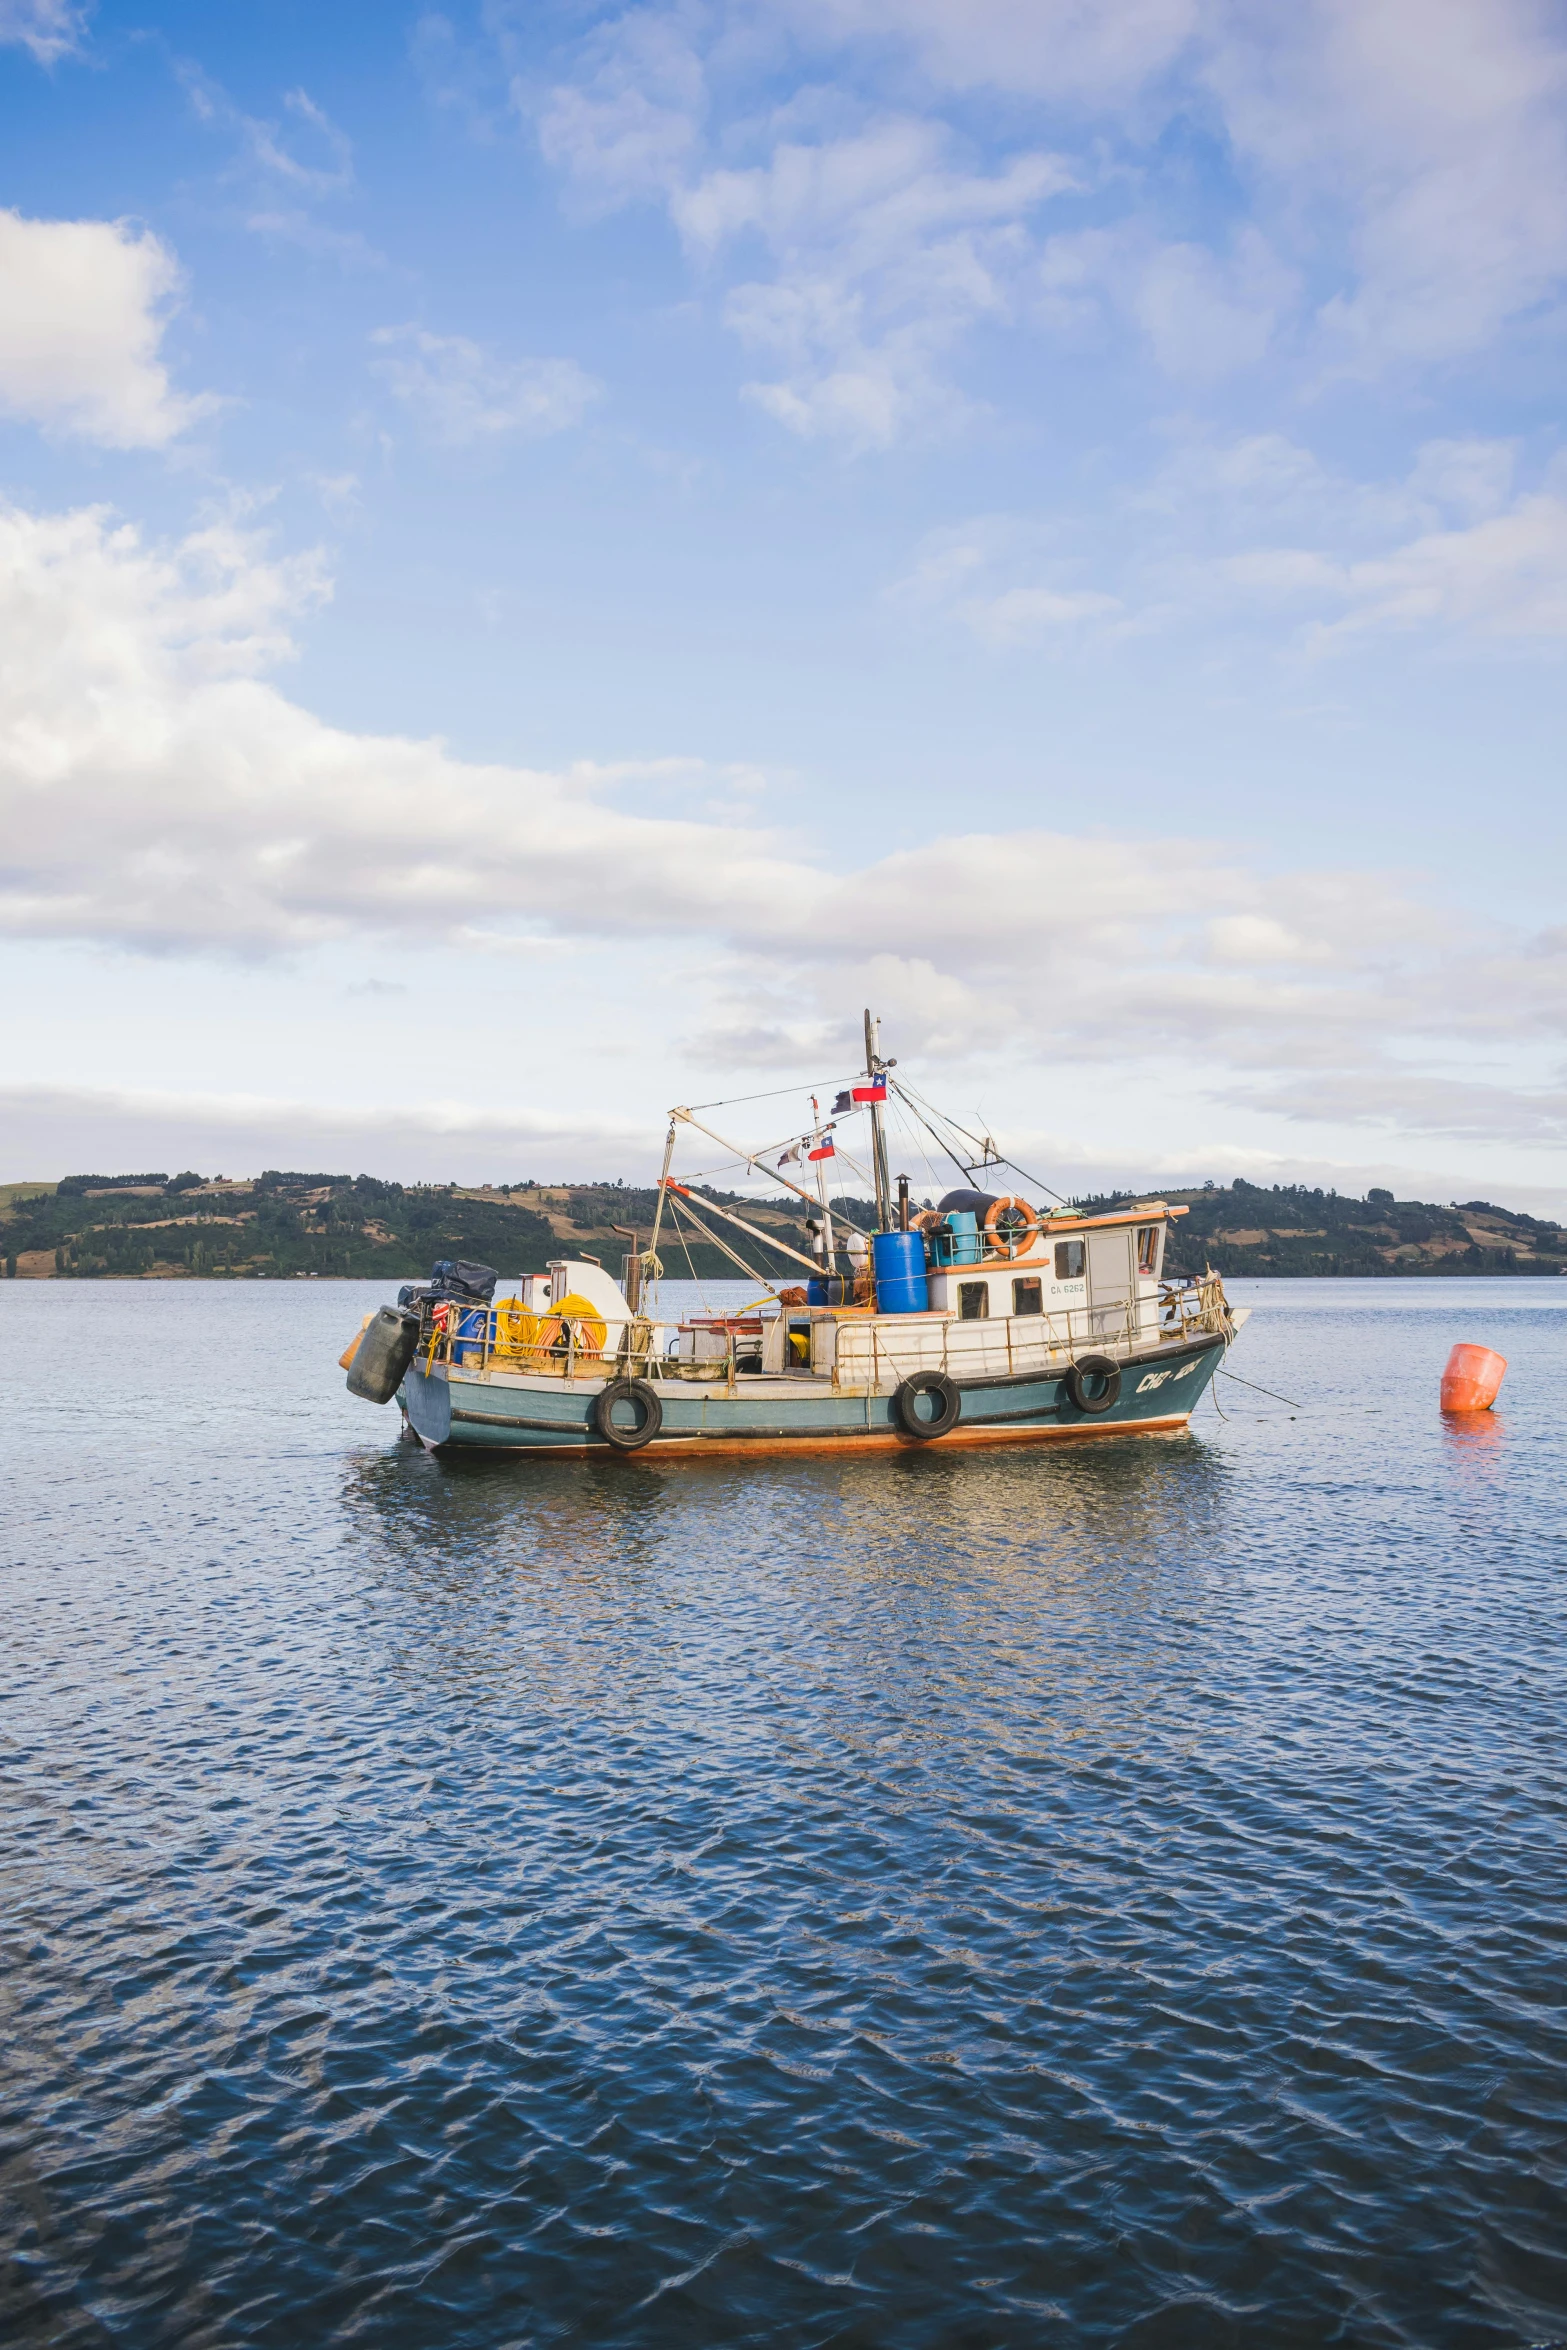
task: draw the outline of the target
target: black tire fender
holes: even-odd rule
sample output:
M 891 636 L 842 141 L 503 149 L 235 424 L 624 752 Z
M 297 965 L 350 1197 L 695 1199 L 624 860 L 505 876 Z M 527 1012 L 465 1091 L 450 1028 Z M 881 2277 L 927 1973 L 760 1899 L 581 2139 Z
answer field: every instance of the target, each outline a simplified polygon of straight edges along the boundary
M 928 1441 L 948 1433 L 960 1421 L 962 1410 L 961 1391 L 946 1373 L 925 1369 L 906 1376 L 895 1391 L 892 1399 L 894 1415 L 904 1432 L 917 1440 Z M 917 1411 L 917 1398 L 928 1395 L 936 1399 L 936 1408 L 930 1417 L 924 1417 Z
M 595 1396 L 592 1407 L 592 1420 L 596 1433 L 616 1450 L 631 1453 L 649 1443 L 660 1431 L 663 1417 L 662 1404 L 656 1388 L 646 1380 L 621 1378 L 609 1383 Z M 632 1401 L 643 1414 L 638 1425 L 630 1429 L 617 1425 L 613 1416 L 616 1404 Z
M 1110 1357 L 1100 1354 L 1088 1354 L 1073 1362 L 1065 1373 L 1064 1383 L 1067 1394 L 1076 1408 L 1086 1414 L 1094 1415 L 1107 1411 L 1119 1400 L 1122 1382 L 1120 1366 Z M 1089 1381 L 1103 1381 L 1102 1389 L 1096 1393 L 1090 1391 Z

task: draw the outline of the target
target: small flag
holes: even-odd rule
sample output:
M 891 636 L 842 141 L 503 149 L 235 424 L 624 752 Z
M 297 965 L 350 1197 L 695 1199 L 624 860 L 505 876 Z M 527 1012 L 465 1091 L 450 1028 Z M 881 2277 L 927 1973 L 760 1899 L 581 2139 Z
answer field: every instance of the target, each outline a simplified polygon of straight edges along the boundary
M 887 1079 L 884 1071 L 879 1071 L 852 1087 L 852 1098 L 855 1104 L 884 1104 L 887 1099 Z
M 835 1146 L 830 1132 L 824 1135 L 817 1144 L 807 1152 L 808 1159 L 813 1162 L 829 1159 L 835 1156 Z
M 834 1117 L 850 1113 L 854 1107 L 854 1102 L 850 1091 L 845 1090 L 838 1093 L 833 1105 L 833 1113 Z
M 779 1157 L 776 1163 L 779 1168 L 800 1162 L 802 1143 L 796 1142 L 787 1148 Z

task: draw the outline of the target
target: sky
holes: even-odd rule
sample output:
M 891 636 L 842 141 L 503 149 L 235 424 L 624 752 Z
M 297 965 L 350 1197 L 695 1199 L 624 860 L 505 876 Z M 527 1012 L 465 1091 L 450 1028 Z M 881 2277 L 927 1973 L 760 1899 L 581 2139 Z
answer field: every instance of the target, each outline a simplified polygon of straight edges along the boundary
M 1562 775 L 1567 634 L 1567 18 L 1523 0 L 699 0 L 201 5 L 0 0 L 0 1126 L 1 1176 L 283 1166 L 459 1181 L 643 1177 L 659 1163 L 667 1105 L 790 1091 L 732 1113 L 744 1140 L 782 1135 L 856 1059 L 866 1004 L 905 1074 L 1060 1190 L 1245 1178 L 1567 1211 L 1567 926 Z

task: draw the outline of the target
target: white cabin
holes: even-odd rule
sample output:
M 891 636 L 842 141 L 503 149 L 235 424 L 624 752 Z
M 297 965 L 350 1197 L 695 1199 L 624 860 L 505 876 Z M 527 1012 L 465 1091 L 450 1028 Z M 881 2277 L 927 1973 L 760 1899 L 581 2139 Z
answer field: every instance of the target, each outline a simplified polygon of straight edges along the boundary
M 1171 1336 L 1160 1278 L 1170 1210 L 1162 1203 L 1151 1203 L 1098 1218 L 1050 1218 L 1008 1252 L 991 1247 L 981 1234 L 976 1244 L 980 1262 L 928 1268 L 928 1313 L 824 1316 L 812 1335 L 812 1365 L 843 1383 L 879 1383 L 935 1367 L 965 1378 L 1003 1377 L 1096 1350 L 1123 1357 Z
M 1120 1334 L 1135 1303 L 1134 1328 L 1157 1314 L 1168 1211 L 1160 1205 L 1064 1228 L 1062 1218 L 1046 1222 L 1014 1256 L 986 1253 L 978 1264 L 930 1268 L 927 1284 L 931 1308 L 966 1322 L 1070 1313 L 1075 1327 L 1085 1336 Z

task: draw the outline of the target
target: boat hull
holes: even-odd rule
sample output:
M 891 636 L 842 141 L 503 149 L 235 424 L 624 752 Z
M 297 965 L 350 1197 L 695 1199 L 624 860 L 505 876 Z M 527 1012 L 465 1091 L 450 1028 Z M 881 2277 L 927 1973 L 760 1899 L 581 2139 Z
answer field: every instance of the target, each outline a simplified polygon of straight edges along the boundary
M 891 1390 L 838 1389 L 825 1380 L 741 1378 L 733 1386 L 660 1381 L 661 1433 L 627 1457 L 706 1457 L 812 1451 L 927 1451 L 977 1446 L 1177 1432 L 1184 1427 L 1225 1351 L 1224 1339 L 1205 1334 L 1201 1339 L 1159 1348 L 1123 1363 L 1120 1395 L 1109 1409 L 1093 1414 L 1076 1407 L 1065 1389 L 1064 1368 L 958 1382 L 963 1406 L 957 1425 L 939 1437 L 910 1437 L 897 1419 Z M 400 1397 L 412 1431 L 432 1450 L 508 1451 L 551 1457 L 619 1454 L 593 1425 L 593 1402 L 605 1382 L 489 1371 L 484 1373 L 439 1364 L 409 1371 Z

